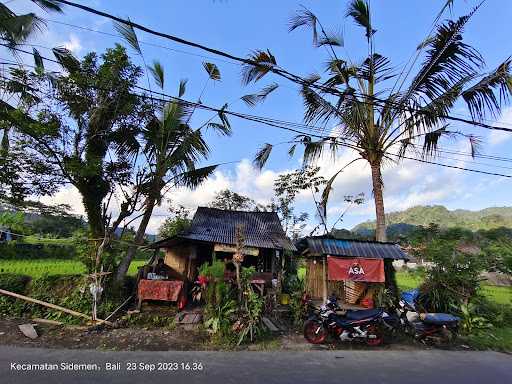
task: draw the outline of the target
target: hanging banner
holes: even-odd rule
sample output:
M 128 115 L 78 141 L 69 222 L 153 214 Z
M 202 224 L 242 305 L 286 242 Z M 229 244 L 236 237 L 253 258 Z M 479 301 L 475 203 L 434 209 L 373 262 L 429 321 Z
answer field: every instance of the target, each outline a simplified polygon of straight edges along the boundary
M 328 280 L 344 281 L 348 280 L 352 281 L 375 282 L 385 282 L 384 265 L 383 259 L 353 258 L 342 258 L 329 256 L 327 257 L 328 265 Z

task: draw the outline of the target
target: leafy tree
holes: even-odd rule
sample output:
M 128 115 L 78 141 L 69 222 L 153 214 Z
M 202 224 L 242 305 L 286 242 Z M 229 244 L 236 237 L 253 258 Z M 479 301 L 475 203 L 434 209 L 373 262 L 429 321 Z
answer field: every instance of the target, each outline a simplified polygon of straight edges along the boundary
M 170 206 L 170 210 L 171 216 L 169 217 L 163 222 L 158 231 L 159 238 L 165 238 L 172 237 L 184 231 L 190 227 L 191 222 L 190 215 L 190 211 L 183 206 L 181 205 L 177 207 Z
M 485 267 L 485 262 L 479 252 L 468 252 L 464 247 L 460 247 L 461 242 L 452 240 L 437 239 L 430 242 L 426 250 L 427 257 L 433 262 L 433 266 L 429 268 L 426 274 L 425 283 L 420 287 L 421 295 L 421 301 L 425 308 L 429 311 L 449 312 L 454 306 L 459 308 L 461 304 L 466 304 L 476 295 L 479 284 L 479 276 Z
M 213 200 L 209 205 L 211 208 L 215 208 L 227 210 L 252 211 L 257 209 L 257 205 L 254 200 L 246 196 L 237 193 L 228 189 L 218 191 Z
M 21 212 L 6 212 L 0 212 L 0 227 L 7 228 L 14 233 L 23 235 L 29 233 L 29 229 L 25 222 L 25 215 Z
M 274 184 L 274 191 L 276 198 L 270 205 L 271 210 L 276 211 L 280 217 L 281 223 L 286 234 L 293 239 L 298 239 L 306 225 L 309 215 L 304 212 L 296 214 L 294 204 L 296 200 L 297 196 L 300 192 L 310 190 L 314 199 L 316 194 L 319 190 L 319 187 L 325 183 L 324 177 L 318 175 L 319 167 L 305 167 L 305 168 L 284 174 L 279 175 Z M 327 228 L 325 222 L 325 217 L 320 214 L 320 209 L 318 209 L 321 224 Z M 315 200 L 316 208 L 319 208 L 317 204 Z
M 512 241 L 505 239 L 498 240 L 490 240 L 483 250 L 483 251 L 487 265 L 487 270 L 492 271 L 497 271 L 505 273 L 512 274 Z
M 342 148 L 350 148 L 358 155 L 354 161 L 364 160 L 370 167 L 373 193 L 377 220 L 376 237 L 377 241 L 386 241 L 386 223 L 384 206 L 382 168 L 385 162 L 395 162 L 412 152 L 421 151 L 424 156 L 435 156 L 440 138 L 467 138 L 474 154 L 480 141 L 474 135 L 450 128 L 447 117 L 460 99 L 465 103 L 473 120 L 480 122 L 490 116 L 496 119 L 512 91 L 511 58 L 506 59 L 493 70 L 486 72 L 484 59 L 478 51 L 463 41 L 463 30 L 478 8 L 454 21 L 439 22 L 445 10 L 451 6 L 452 0 L 447 1 L 435 20 L 435 30 L 418 47 L 416 56 L 423 54 L 424 58 L 415 75 L 408 81 L 409 74 L 415 69 L 416 59 L 405 65 L 398 75 L 389 59 L 377 52 L 374 40 L 377 31 L 374 27 L 369 0 L 350 0 L 346 15 L 362 28 L 368 54 L 362 61 L 356 62 L 341 57 L 337 47 L 343 46 L 343 39 L 335 34 L 327 33 L 317 16 L 307 9 L 300 10 L 290 21 L 290 31 L 306 27 L 313 31 L 313 44 L 326 50 L 330 56 L 327 65 L 327 78 L 314 74 L 304 79 L 295 79 L 301 86 L 300 92 L 305 104 L 304 119 L 306 123 L 326 125 L 332 122 L 336 127 L 336 133 L 331 136 L 301 134 L 296 137 L 290 150 L 292 155 L 297 144 L 304 144 L 304 163 L 309 164 L 313 163 L 328 150 L 334 155 Z M 245 83 L 256 82 L 272 70 L 284 73 L 270 52 L 257 51 L 249 57 L 258 64 L 246 64 L 242 74 Z M 273 148 L 272 144 L 267 144 L 256 154 L 257 165 L 263 166 Z M 327 183 L 322 200 L 327 201 L 332 183 L 344 170 L 345 166 L 335 172 Z

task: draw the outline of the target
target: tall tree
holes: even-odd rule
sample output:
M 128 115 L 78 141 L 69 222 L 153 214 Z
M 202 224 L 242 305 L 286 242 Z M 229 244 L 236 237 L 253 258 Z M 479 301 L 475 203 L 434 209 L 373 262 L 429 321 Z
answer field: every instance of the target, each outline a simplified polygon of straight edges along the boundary
M 138 201 L 138 188 L 130 188 L 139 181 L 139 174 L 134 174 L 135 164 L 134 156 L 139 147 L 136 137 L 145 123 L 153 117 L 152 106 L 144 98 L 134 94 L 133 89 L 142 73 L 140 68 L 132 64 L 124 48 L 118 45 L 98 57 L 96 53 L 87 54 L 81 61 L 73 57 L 70 52 L 62 48 L 54 48 L 54 54 L 64 69 L 62 73 L 47 73 L 40 68 L 31 73 L 18 69 L 11 72 L 7 87 L 13 94 L 24 96 L 29 78 L 30 94 L 34 96 L 29 105 L 24 108 L 11 108 L 2 117 L 14 127 L 17 142 L 22 144 L 26 154 L 30 154 L 32 161 L 40 167 L 35 169 L 36 173 L 53 177 L 56 185 L 73 185 L 79 191 L 85 210 L 92 239 L 102 239 L 102 249 L 107 248 L 113 233 L 122 221 L 132 213 Z M 109 201 L 118 194 L 124 195 L 116 217 L 112 218 Z
M 436 155 L 440 139 L 446 137 L 462 137 L 468 139 L 473 155 L 478 149 L 479 139 L 463 130 L 451 129 L 447 117 L 460 100 L 465 103 L 473 120 L 480 122 L 489 116 L 496 118 L 512 92 L 511 59 L 506 59 L 493 70 L 486 72 L 484 59 L 478 51 L 463 41 L 463 29 L 479 7 L 464 17 L 439 23 L 443 13 L 454 1 L 449 0 L 437 16 L 431 33 L 417 48 L 416 58 L 423 54 L 424 58 L 412 80 L 408 80 L 409 75 L 415 68 L 415 59 L 398 74 L 388 58 L 375 51 L 374 37 L 377 32 L 374 27 L 369 1 L 361 0 L 351 0 L 346 15 L 362 28 L 368 55 L 359 62 L 341 58 L 338 47 L 343 46 L 343 39 L 326 31 L 317 16 L 307 9 L 300 10 L 290 21 L 290 31 L 305 27 L 313 30 L 313 42 L 315 46 L 325 48 L 328 53 L 327 79 L 316 73 L 302 81 L 300 93 L 304 101 L 304 121 L 309 124 L 334 124 L 336 133 L 330 136 L 304 134 L 296 137 L 292 149 L 299 143 L 304 145 L 304 160 L 306 164 L 314 163 L 326 150 L 336 154 L 340 148 L 350 148 L 357 154 L 356 160 L 363 160 L 370 166 L 377 223 L 376 236 L 377 241 L 386 241 L 386 230 L 383 187 L 382 168 L 386 161 L 396 162 L 411 152 L 420 152 L 427 157 Z M 259 65 L 246 64 L 242 77 L 246 83 L 259 80 L 277 66 L 275 57 L 265 51 L 258 51 L 250 57 Z M 256 163 L 262 167 L 273 148 L 272 144 L 267 144 L 257 154 Z M 344 167 L 335 172 L 326 185 L 323 195 L 324 208 L 335 179 L 342 173 Z

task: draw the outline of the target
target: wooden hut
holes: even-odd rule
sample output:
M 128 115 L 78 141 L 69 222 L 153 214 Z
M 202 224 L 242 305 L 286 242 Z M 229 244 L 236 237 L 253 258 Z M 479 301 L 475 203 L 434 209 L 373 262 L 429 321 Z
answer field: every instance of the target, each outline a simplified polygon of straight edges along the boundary
M 348 304 L 357 304 L 370 289 L 375 289 L 380 284 L 385 284 L 390 280 L 389 273 L 393 260 L 409 260 L 398 244 L 387 242 L 366 241 L 347 239 L 347 240 L 324 237 L 308 237 L 299 242 L 298 247 L 301 253 L 306 259 L 306 292 L 313 298 L 325 300 L 329 294 L 334 294 Z
M 235 252 L 236 236 L 236 228 L 241 227 L 243 232 L 245 257 L 242 266 L 255 266 L 260 278 L 269 283 L 277 270 L 284 251 L 296 251 L 295 247 L 287 237 L 275 212 L 254 212 L 223 210 L 212 208 L 198 207 L 188 230 L 173 237 L 156 242 L 151 246 L 155 249 L 162 249 L 165 253 L 165 264 L 192 280 L 196 278 L 198 269 L 201 264 L 211 261 L 213 257 L 226 261 L 230 260 Z M 231 263 L 226 263 L 226 268 L 231 268 Z

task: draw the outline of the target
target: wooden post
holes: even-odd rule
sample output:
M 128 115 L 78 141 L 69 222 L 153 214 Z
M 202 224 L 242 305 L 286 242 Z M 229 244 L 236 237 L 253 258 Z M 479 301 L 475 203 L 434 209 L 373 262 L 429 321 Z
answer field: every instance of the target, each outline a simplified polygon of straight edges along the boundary
M 326 262 L 326 258 L 324 255 L 322 258 L 322 264 L 323 282 L 323 301 L 325 302 L 327 299 L 327 277 Z
M 1 289 L 0 290 L 0 294 L 3 294 L 9 296 L 27 301 L 34 303 L 53 309 L 70 314 L 77 317 L 81 317 L 90 320 L 92 320 L 90 315 L 88 315 L 78 312 L 56 305 L 39 300 L 35 299 L 19 294 Z M 96 319 L 97 322 L 105 324 L 112 326 L 113 325 L 111 322 L 99 319 Z

